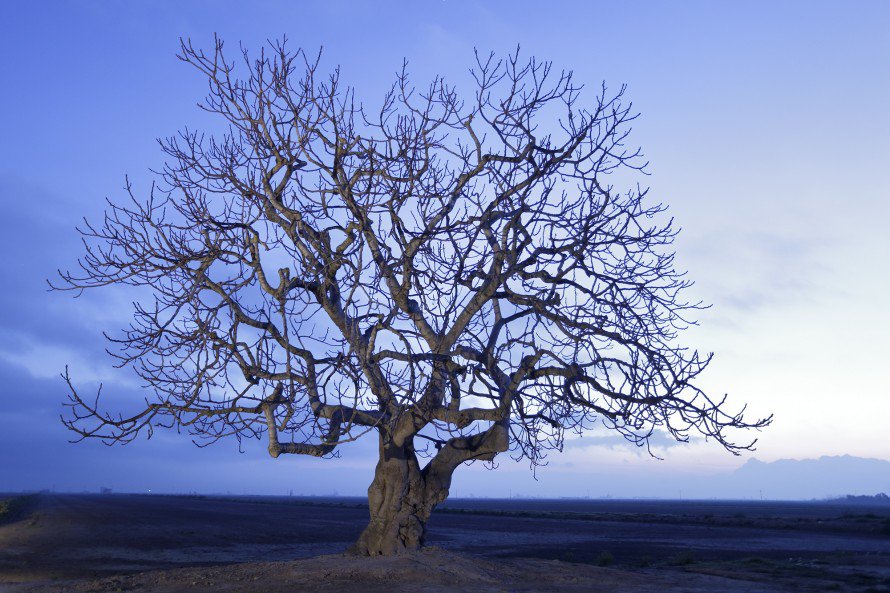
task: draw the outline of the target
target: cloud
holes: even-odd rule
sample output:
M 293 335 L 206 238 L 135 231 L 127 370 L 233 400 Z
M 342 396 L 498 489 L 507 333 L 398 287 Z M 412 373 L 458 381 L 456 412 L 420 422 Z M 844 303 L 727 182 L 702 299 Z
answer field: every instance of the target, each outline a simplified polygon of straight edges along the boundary
M 731 323 L 735 315 L 749 316 L 764 310 L 810 303 L 821 298 L 822 279 L 829 275 L 830 264 L 826 254 L 832 247 L 828 242 L 811 236 L 798 236 L 763 229 L 752 232 L 737 228 L 725 228 L 696 236 L 685 242 L 680 251 L 684 261 L 690 264 L 691 276 L 697 283 L 696 293 L 713 305 L 713 313 L 707 314 L 710 323 L 722 322 Z
M 283 494 L 292 488 L 296 494 L 362 494 L 372 478 L 376 451 L 376 440 L 371 436 L 356 443 L 341 447 L 341 459 L 323 460 L 301 456 L 268 457 L 265 441 L 245 440 L 240 450 L 234 438 L 203 448 L 196 447 L 185 433 L 179 434 L 174 430 L 158 430 L 151 439 L 142 437 L 127 445 L 107 446 L 96 440 L 71 443 L 74 434 L 66 430 L 59 418 L 64 412 L 65 386 L 60 380 L 33 377 L 23 367 L 0 361 L 0 402 L 0 450 L 17 453 L 5 455 L 0 475 L 0 491 L 52 488 L 71 491 L 95 490 L 104 485 L 120 491 L 206 492 L 267 493 Z M 108 392 L 107 408 L 111 409 L 144 401 L 142 391 L 118 386 Z
M 603 426 L 598 426 L 582 435 L 570 434 L 566 435 L 565 446 L 566 450 L 579 447 L 586 447 L 593 446 L 634 450 L 639 450 L 645 453 L 646 448 L 638 446 L 629 441 L 620 434 Z M 663 431 L 655 430 L 649 440 L 650 446 L 654 449 L 667 449 L 685 445 Z M 691 437 L 690 441 L 695 442 L 701 439 Z
M 73 293 L 50 292 L 47 280 L 56 276 L 56 269 L 76 266 L 76 256 L 83 250 L 74 226 L 80 215 L 60 196 L 16 179 L 0 177 L 0 199 L 5 205 L 4 216 L 0 225 L 0 249 L 6 256 L 0 260 L 0 275 L 8 289 L 0 291 L 0 359 L 24 366 L 32 376 L 45 378 L 57 376 L 67 363 L 71 363 L 88 380 L 110 380 L 114 374 L 100 369 L 111 369 L 111 360 L 103 353 L 106 345 L 101 330 L 123 326 L 130 317 L 130 304 L 123 291 L 113 289 L 87 293 L 76 299 Z

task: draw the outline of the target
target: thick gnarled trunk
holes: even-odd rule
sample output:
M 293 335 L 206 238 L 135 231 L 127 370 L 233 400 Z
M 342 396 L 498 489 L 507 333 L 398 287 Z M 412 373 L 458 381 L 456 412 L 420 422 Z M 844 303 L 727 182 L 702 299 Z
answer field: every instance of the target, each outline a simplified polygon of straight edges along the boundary
M 454 437 L 442 445 L 437 453 L 422 470 L 419 465 L 413 444 L 413 435 L 397 443 L 386 430 L 380 430 L 380 455 L 373 482 L 368 490 L 370 522 L 350 551 L 362 555 L 395 555 L 417 551 L 423 546 L 427 521 L 435 507 L 447 499 L 454 470 L 463 463 L 474 459 L 491 460 L 499 453 L 508 450 L 509 438 L 506 422 L 502 421 L 493 424 L 489 429 L 475 435 Z
M 395 555 L 417 551 L 423 546 L 426 530 L 426 524 L 433 509 L 448 496 L 447 486 L 437 479 L 428 480 L 425 472 L 420 469 L 412 442 L 397 445 L 385 436 L 381 436 L 380 458 L 376 467 L 374 479 L 368 490 L 370 522 L 350 551 L 362 555 Z

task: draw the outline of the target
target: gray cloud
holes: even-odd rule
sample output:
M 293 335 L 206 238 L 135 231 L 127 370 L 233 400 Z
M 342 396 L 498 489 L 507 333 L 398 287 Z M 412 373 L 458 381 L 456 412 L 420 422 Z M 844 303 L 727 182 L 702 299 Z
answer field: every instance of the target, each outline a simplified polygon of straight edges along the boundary
M 684 238 L 680 251 L 683 261 L 688 263 L 697 286 L 692 292 L 714 307 L 708 315 L 710 323 L 733 324 L 734 314 L 749 316 L 765 310 L 818 302 L 825 294 L 825 278 L 830 277 L 833 263 L 830 253 L 835 246 L 831 241 L 814 236 L 795 236 L 765 229 L 750 231 L 739 228 L 727 228 Z

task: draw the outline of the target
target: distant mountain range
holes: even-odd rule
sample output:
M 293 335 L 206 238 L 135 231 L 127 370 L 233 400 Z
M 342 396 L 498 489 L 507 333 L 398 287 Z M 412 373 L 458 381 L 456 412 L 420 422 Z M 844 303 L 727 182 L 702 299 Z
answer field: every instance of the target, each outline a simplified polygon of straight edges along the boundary
M 783 459 L 772 462 L 764 462 L 754 459 L 748 461 L 731 475 L 732 486 L 743 488 L 749 493 L 756 489 L 764 498 L 781 499 L 842 498 L 848 495 L 874 495 L 880 493 L 890 493 L 890 461 L 845 455 L 841 456 L 824 456 L 817 459 Z

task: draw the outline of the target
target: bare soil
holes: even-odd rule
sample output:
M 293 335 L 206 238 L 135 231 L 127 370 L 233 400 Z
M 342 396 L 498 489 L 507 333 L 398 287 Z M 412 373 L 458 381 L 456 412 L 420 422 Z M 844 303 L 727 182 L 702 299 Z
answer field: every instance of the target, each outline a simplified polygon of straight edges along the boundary
M 816 505 L 703 504 L 581 501 L 571 508 L 557 501 L 452 502 L 430 520 L 429 548 L 418 554 L 393 558 L 358 558 L 340 553 L 362 530 L 368 513 L 359 500 L 320 500 L 265 497 L 203 497 L 116 495 L 45 495 L 16 504 L 18 515 L 0 522 L 0 592 L 97 592 L 130 591 L 161 593 L 211 591 L 238 593 L 253 591 L 323 592 L 344 591 L 392 592 L 585 591 L 734 592 L 837 591 L 890 592 L 890 509 L 834 508 Z

